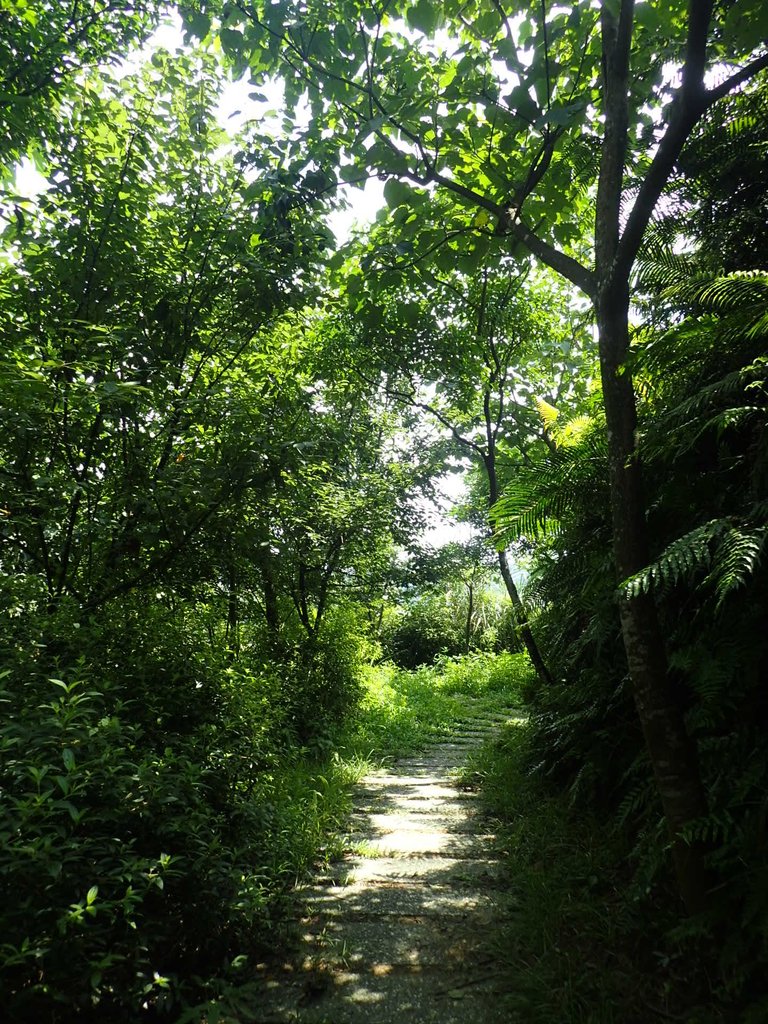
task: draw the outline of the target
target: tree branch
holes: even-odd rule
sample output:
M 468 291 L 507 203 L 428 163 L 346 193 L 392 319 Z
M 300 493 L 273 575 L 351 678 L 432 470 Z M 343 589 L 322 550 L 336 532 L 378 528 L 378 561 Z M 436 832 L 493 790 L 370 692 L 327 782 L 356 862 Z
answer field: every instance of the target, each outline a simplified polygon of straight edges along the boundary
M 709 90 L 705 94 L 706 109 L 710 108 L 715 103 L 768 67 L 768 50 L 734 73 L 717 86 Z
M 620 242 L 614 268 L 614 276 L 629 275 L 651 216 L 684 146 L 696 124 L 716 102 L 763 70 L 768 67 L 768 51 L 757 57 L 716 87 L 708 91 L 703 88 L 704 68 L 701 37 L 702 29 L 700 22 L 705 8 L 709 7 L 709 0 L 702 3 L 692 0 L 692 15 L 697 12 L 697 24 L 689 29 L 689 42 L 696 47 L 696 52 L 686 59 L 683 74 L 683 82 L 673 102 L 673 109 L 669 124 L 638 193 Z M 700 76 L 698 83 L 692 77 L 695 72 Z
M 595 263 L 599 286 L 603 285 L 610 275 L 616 258 L 620 235 L 620 213 L 628 134 L 628 93 L 634 0 L 622 0 L 617 15 L 606 2 L 601 9 L 603 114 L 606 123 L 601 148 L 595 219 Z
M 498 225 L 524 244 L 532 254 L 573 284 L 592 300 L 596 294 L 597 282 L 594 272 L 584 267 L 581 263 L 537 236 L 520 218 L 512 221 L 512 211 L 505 211 L 507 217 Z

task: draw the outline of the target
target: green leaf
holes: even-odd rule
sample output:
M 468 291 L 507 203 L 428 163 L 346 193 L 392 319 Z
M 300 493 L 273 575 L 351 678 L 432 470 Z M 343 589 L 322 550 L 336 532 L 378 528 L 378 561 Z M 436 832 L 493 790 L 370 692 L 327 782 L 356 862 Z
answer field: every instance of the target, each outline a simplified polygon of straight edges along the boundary
M 204 39 L 208 36 L 211 26 L 211 18 L 202 12 L 198 11 L 190 11 L 183 16 L 183 22 L 185 30 L 191 35 L 196 37 L 200 40 Z
M 363 275 L 359 273 L 353 273 L 355 274 L 350 274 L 346 281 L 346 290 L 351 295 L 356 295 L 361 290 L 363 283 Z
M 409 26 L 429 36 L 433 35 L 441 20 L 441 14 L 439 6 L 431 3 L 427 0 L 419 0 L 416 4 L 406 11 L 406 19 Z
M 531 97 L 527 86 L 523 85 L 517 87 L 508 95 L 507 100 L 508 105 L 518 112 L 521 116 L 529 120 L 533 120 L 540 115 L 540 109 Z
M 504 37 L 497 45 L 497 52 L 500 58 L 506 62 L 508 67 L 515 69 L 520 67 L 520 61 L 516 45 L 513 38 L 509 37 Z
M 239 56 L 242 52 L 245 41 L 242 32 L 229 28 L 225 27 L 220 30 L 220 35 L 222 47 L 226 53 L 235 56 Z
M 564 106 L 554 106 L 547 112 L 547 119 L 554 124 L 562 126 L 566 126 L 576 121 L 586 108 L 583 102 L 569 104 Z
M 455 63 L 451 63 L 448 67 L 440 76 L 438 80 L 438 85 L 441 90 L 446 89 L 452 82 L 456 76 L 457 72 L 457 67 Z
M 394 208 L 408 203 L 413 197 L 413 189 L 407 184 L 395 178 L 389 178 L 385 184 L 383 191 L 385 200 L 390 208 Z

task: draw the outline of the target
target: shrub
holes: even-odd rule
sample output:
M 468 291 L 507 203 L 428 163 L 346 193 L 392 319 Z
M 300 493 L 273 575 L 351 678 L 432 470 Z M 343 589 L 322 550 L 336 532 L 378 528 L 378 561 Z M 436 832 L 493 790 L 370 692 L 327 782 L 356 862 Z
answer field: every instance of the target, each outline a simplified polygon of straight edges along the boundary
M 292 742 L 285 704 L 273 700 L 282 678 L 279 671 L 252 674 L 237 668 L 221 674 L 207 717 L 158 746 L 153 730 L 141 723 L 145 713 L 114 681 L 96 678 L 84 664 L 56 679 L 6 677 L 0 696 L 4 713 L 0 734 L 0 954 L 4 967 L 5 1007 L 15 1021 L 125 1020 L 206 995 L 210 978 L 226 976 L 230 962 L 272 946 L 278 903 L 302 866 L 315 855 L 341 796 L 324 792 L 315 775 L 324 775 L 326 790 L 333 782 L 333 772 L 319 764 L 313 769 Z
M 436 595 L 427 595 L 418 598 L 407 606 L 402 613 L 391 614 L 385 621 L 382 628 L 382 645 L 386 656 L 403 668 L 414 668 L 419 665 L 430 664 L 441 654 L 457 655 L 463 651 L 464 639 L 461 629 L 453 610 L 444 598 Z

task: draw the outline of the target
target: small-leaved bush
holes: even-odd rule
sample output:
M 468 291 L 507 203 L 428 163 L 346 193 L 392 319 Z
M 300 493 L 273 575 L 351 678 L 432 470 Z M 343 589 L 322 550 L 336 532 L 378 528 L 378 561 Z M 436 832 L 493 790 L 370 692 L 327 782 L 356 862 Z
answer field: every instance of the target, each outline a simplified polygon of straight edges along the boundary
M 147 608 L 140 615 L 125 601 L 120 625 L 108 615 L 75 628 L 65 612 L 37 624 L 45 643 L 32 643 L 30 622 L 18 621 L 19 643 L 7 643 L 0 695 L 0 982 L 3 1008 L 13 1022 L 134 1021 L 201 1005 L 282 938 L 291 887 L 312 862 L 329 854 L 329 839 L 340 827 L 349 799 L 349 783 L 359 769 L 312 740 L 339 726 L 361 693 L 357 675 L 364 647 L 343 620 L 321 638 L 308 657 L 234 662 L 210 652 L 170 612 Z

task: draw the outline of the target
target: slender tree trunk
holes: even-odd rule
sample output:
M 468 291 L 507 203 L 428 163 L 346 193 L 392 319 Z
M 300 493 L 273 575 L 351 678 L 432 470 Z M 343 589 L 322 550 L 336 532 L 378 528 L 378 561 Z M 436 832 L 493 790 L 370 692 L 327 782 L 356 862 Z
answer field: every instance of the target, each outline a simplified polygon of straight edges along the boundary
M 269 634 L 275 636 L 279 633 L 280 621 L 277 593 L 272 576 L 271 567 L 266 559 L 261 565 L 261 577 L 266 623 Z
M 698 843 L 688 843 L 680 837 L 685 826 L 708 812 L 694 744 L 687 732 L 682 712 L 671 686 L 666 651 L 652 596 L 643 594 L 633 597 L 620 596 L 620 617 L 634 699 L 672 842 L 672 857 L 681 894 L 689 914 L 699 912 L 706 904 L 707 883 L 703 846 Z M 628 348 L 628 288 L 606 289 L 597 302 L 602 382 L 609 444 L 610 484 L 614 555 L 620 582 L 644 568 L 649 559 L 640 466 L 635 445 L 636 410 L 631 376 L 623 365 Z
M 542 656 L 529 625 L 527 612 L 513 578 L 506 551 L 498 551 L 498 561 L 503 581 L 512 605 L 516 624 L 522 641 L 537 674 L 541 682 L 548 686 L 553 683 L 553 678 Z M 499 491 L 495 460 L 495 444 L 489 432 L 489 451 L 484 461 L 489 487 L 489 512 L 499 497 Z
M 472 625 L 472 621 L 474 610 L 474 587 L 472 583 L 468 583 L 468 606 L 465 627 L 465 652 L 469 653 L 470 649 Z
M 306 566 L 304 562 L 300 560 L 298 572 L 298 593 L 296 601 L 296 606 L 299 613 L 300 620 L 305 630 L 310 637 L 314 635 L 313 625 L 310 616 L 307 591 L 306 572 Z
M 237 573 L 233 555 L 231 555 L 228 570 L 228 590 L 226 636 L 225 636 L 231 659 L 236 659 L 239 654 L 239 610 Z
M 547 685 L 551 685 L 553 681 L 552 677 L 545 663 L 529 626 L 526 609 L 515 584 L 509 564 L 507 555 L 505 551 L 498 551 L 498 560 L 501 573 L 508 595 L 512 604 L 516 622 L 522 641 L 540 680 Z

